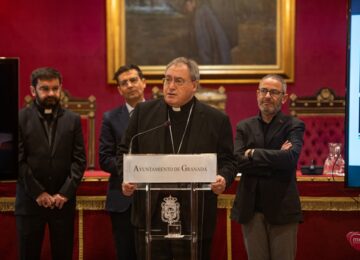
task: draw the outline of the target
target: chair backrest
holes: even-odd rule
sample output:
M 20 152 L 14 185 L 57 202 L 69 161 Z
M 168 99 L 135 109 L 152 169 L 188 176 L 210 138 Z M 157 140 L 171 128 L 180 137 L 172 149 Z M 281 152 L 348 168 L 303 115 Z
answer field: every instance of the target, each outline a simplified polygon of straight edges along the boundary
M 304 136 L 304 145 L 299 159 L 298 168 L 305 165 L 310 165 L 313 159 L 315 165 L 323 165 L 326 158 L 329 152 L 328 143 L 332 142 L 341 143 L 344 145 L 344 130 L 345 108 L 345 98 L 337 96 L 333 90 L 329 88 L 322 88 L 313 96 L 303 97 L 299 97 L 294 94 L 290 94 L 290 105 L 289 109 L 291 114 L 299 118 L 304 121 L 306 128 Z
M 91 169 L 95 168 L 95 122 L 96 102 L 96 98 L 92 95 L 87 98 L 74 97 L 66 90 L 62 90 L 61 95 L 60 102 L 62 107 L 70 110 L 77 113 L 81 116 L 81 121 L 84 140 L 87 156 L 87 168 Z M 33 102 L 33 98 L 29 95 L 24 97 L 25 106 L 29 106 Z
M 202 87 L 198 87 L 198 89 L 195 95 L 197 99 L 211 106 L 220 110 L 221 111 L 225 112 L 226 106 L 227 96 L 225 92 L 225 88 L 222 86 L 218 87 L 220 88 L 214 89 L 206 88 Z M 152 97 L 154 98 L 158 98 L 163 96 L 163 91 L 156 86 L 152 88 Z

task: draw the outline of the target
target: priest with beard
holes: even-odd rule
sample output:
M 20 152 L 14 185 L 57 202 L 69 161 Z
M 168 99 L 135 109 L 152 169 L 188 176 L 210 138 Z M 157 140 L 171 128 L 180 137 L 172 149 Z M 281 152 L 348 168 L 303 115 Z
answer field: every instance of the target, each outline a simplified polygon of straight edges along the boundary
M 217 200 L 217 195 L 221 193 L 230 185 L 235 173 L 236 164 L 233 154 L 233 142 L 231 125 L 228 116 L 218 110 L 207 105 L 196 99 L 195 93 L 199 84 L 200 76 L 198 66 L 195 61 L 182 57 L 173 60 L 167 65 L 163 82 L 164 98 L 139 103 L 135 108 L 122 143 L 117 149 L 119 177 L 123 179 L 123 154 L 128 153 L 131 140 L 134 135 L 160 125 L 165 122 L 171 122 L 167 127 L 163 127 L 133 139 L 131 150 L 135 154 L 186 154 L 217 153 L 217 173 L 215 181 L 211 185 L 211 190 L 205 191 L 198 191 L 199 204 L 198 211 L 198 259 L 210 259 L 211 244 L 216 224 Z M 189 234 L 190 230 L 190 217 L 191 213 L 189 191 L 169 190 L 153 191 L 151 195 L 153 213 L 151 217 L 153 234 L 158 234 L 163 231 L 167 234 L 167 223 L 161 219 L 162 203 L 170 198 L 176 198 L 180 205 L 179 219 L 181 223 L 182 233 Z M 132 222 L 135 227 L 135 240 L 138 260 L 146 258 L 145 235 L 145 191 L 140 189 L 133 183 L 123 182 L 121 187 L 124 194 L 133 197 Z M 151 259 L 175 260 L 180 259 L 190 259 L 190 241 L 177 239 L 153 240 L 151 244 Z
M 46 67 L 34 70 L 31 75 L 31 83 L 30 90 L 34 100 L 31 106 L 22 109 L 19 113 L 19 153 L 18 157 L 19 165 L 18 179 L 16 189 L 15 211 L 18 240 L 18 253 L 19 259 L 40 259 L 41 249 L 44 236 L 45 226 L 48 225 L 49 230 L 52 259 L 57 259 L 61 260 L 72 259 L 73 252 L 75 205 L 76 191 L 86 167 L 86 159 L 80 116 L 68 110 L 61 108 L 60 103 L 60 97 L 62 86 L 62 76 L 58 71 L 52 68 Z

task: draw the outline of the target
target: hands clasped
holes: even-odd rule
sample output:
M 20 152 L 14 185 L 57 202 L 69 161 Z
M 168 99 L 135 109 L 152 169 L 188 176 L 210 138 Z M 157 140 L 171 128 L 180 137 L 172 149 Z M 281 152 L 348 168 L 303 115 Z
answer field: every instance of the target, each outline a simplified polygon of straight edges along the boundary
M 48 208 L 54 209 L 55 207 L 59 209 L 62 209 L 63 205 L 69 200 L 66 197 L 60 194 L 51 195 L 46 192 L 42 192 L 37 198 L 36 201 L 38 205 L 43 207 Z

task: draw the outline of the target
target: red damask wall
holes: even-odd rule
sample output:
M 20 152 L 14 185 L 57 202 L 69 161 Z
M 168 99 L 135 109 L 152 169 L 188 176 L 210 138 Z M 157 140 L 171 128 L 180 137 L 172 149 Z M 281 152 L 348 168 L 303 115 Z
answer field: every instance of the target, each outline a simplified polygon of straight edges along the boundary
M 102 115 L 104 111 L 116 106 L 122 102 L 114 87 L 106 83 L 106 39 L 105 0 L 76 0 L 51 1 L 39 0 L 35 1 L 19 0 L 2 0 L 0 4 L 0 56 L 15 57 L 20 57 L 20 104 L 28 93 L 29 75 L 34 68 L 42 66 L 52 66 L 58 68 L 64 76 L 64 87 L 74 96 L 86 96 L 93 95 L 97 98 L 96 135 L 99 135 Z M 313 95 L 318 88 L 326 86 L 333 88 L 338 95 L 345 95 L 346 45 L 347 24 L 346 17 L 347 0 L 332 0 L 330 4 L 329 0 L 296 0 L 295 62 L 295 82 L 289 85 L 289 92 L 294 92 L 298 95 Z M 238 121 L 257 112 L 257 107 L 255 97 L 255 85 L 251 84 L 225 86 L 228 95 L 227 110 L 234 128 Z M 150 95 L 150 86 L 146 95 Z

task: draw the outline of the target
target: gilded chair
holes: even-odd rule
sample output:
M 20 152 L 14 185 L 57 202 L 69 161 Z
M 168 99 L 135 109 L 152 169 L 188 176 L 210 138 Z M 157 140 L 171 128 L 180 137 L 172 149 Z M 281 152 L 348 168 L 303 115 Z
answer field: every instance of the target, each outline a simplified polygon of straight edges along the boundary
M 74 97 L 66 90 L 62 90 L 60 100 L 61 106 L 74 112 L 77 113 L 81 116 L 81 121 L 87 157 L 87 168 L 91 169 L 95 168 L 95 120 L 96 102 L 96 98 L 92 95 L 87 98 Z M 33 102 L 33 98 L 29 95 L 24 97 L 25 106 L 29 106 Z
M 300 97 L 294 94 L 290 94 L 290 105 L 289 109 L 291 114 L 298 117 L 305 122 L 306 129 L 304 136 L 304 145 L 299 159 L 298 168 L 302 166 L 314 164 L 322 166 L 329 152 L 328 143 L 332 142 L 344 144 L 344 137 L 345 101 L 344 97 L 337 96 L 333 90 L 329 88 L 321 88 L 314 96 Z

